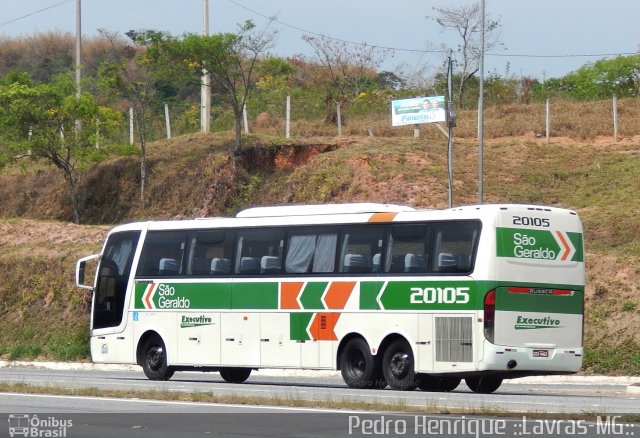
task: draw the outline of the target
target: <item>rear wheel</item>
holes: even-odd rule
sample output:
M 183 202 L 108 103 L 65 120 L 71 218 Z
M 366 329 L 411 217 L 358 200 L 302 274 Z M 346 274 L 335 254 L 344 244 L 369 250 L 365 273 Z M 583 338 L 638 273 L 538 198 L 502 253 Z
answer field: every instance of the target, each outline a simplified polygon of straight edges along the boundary
M 142 349 L 141 365 L 146 376 L 151 380 L 169 380 L 173 375 L 175 370 L 167 365 L 167 357 L 165 345 L 160 337 L 156 336 L 153 336 L 148 339 L 145 342 Z
M 479 377 L 469 377 L 465 379 L 467 386 L 473 391 L 477 393 L 489 394 L 495 392 L 501 385 L 503 379 L 498 377 L 481 376 Z
M 396 340 L 389 345 L 384 352 L 382 364 L 382 368 L 384 376 L 390 387 L 397 390 L 410 391 L 415 389 L 418 385 L 418 376 L 415 372 L 413 353 L 408 343 L 404 340 Z
M 373 388 L 380 389 L 385 388 L 387 384 L 380 370 L 377 362 L 371 353 L 367 342 L 361 338 L 353 338 L 347 342 L 340 356 L 340 368 L 343 379 L 349 387 L 361 389 L 368 388 Z
M 461 382 L 461 378 L 450 377 L 446 377 L 432 376 L 424 374 L 420 376 L 418 385 L 420 389 L 424 391 L 435 392 L 450 392 L 456 389 Z
M 230 367 L 220 369 L 220 375 L 226 382 L 233 383 L 242 383 L 246 381 L 249 377 L 251 373 L 251 368 Z

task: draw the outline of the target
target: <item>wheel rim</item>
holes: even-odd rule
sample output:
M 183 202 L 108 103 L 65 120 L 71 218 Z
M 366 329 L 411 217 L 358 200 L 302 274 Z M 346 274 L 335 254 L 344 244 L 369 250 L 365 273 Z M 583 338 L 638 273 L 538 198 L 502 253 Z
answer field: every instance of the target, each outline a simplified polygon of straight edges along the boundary
M 147 354 L 147 364 L 150 369 L 154 371 L 158 371 L 162 366 L 164 358 L 164 352 L 163 347 L 158 345 L 153 345 L 149 350 Z
M 365 373 L 366 365 L 364 356 L 361 352 L 357 351 L 358 352 L 354 352 L 350 355 L 349 362 L 349 368 L 352 374 L 358 377 L 362 377 Z
M 407 353 L 399 351 L 394 354 L 391 359 L 390 364 L 390 371 L 393 376 L 398 378 L 402 377 L 407 374 L 410 367 L 410 361 L 409 356 Z

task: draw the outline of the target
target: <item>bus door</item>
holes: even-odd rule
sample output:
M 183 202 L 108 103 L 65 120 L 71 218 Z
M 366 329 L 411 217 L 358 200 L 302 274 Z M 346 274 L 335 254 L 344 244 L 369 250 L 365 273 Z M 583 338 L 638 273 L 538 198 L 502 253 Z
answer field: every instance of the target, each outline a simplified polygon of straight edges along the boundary
M 130 282 L 132 261 L 135 253 L 140 235 L 140 231 L 128 231 L 111 234 L 107 241 L 100 261 L 92 303 L 91 334 L 91 350 L 93 362 L 131 362 L 133 355 L 134 349 L 132 336 L 124 331 L 126 323 L 125 311 L 128 306 L 126 299 L 128 286 Z

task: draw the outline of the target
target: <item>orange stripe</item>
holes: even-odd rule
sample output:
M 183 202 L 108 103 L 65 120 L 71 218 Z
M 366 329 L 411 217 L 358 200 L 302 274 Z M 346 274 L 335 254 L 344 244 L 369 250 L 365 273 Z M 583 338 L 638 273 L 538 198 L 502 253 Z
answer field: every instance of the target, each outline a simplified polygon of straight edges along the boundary
M 354 282 L 332 282 L 325 296 L 324 300 L 328 309 L 343 309 L 345 306 L 353 290 L 356 283 Z
M 297 301 L 297 297 L 301 291 L 304 284 L 303 282 L 282 282 L 281 285 L 281 309 L 299 309 L 300 307 Z
M 564 246 L 565 248 L 565 252 L 562 257 L 561 260 L 565 261 L 571 251 L 571 249 L 564 238 L 564 237 L 560 231 L 557 231 L 556 233 L 559 238 Z
M 397 214 L 396 212 L 388 212 L 384 213 L 373 213 L 369 219 L 368 222 L 390 222 L 394 219 Z
M 313 318 L 309 328 L 309 331 L 312 339 L 317 340 L 338 340 L 334 330 L 340 316 L 340 313 L 317 313 Z
M 157 283 L 152 283 L 145 294 L 144 295 L 144 300 L 147 309 L 153 309 L 153 303 L 150 299 L 153 293 L 153 291 L 157 285 Z

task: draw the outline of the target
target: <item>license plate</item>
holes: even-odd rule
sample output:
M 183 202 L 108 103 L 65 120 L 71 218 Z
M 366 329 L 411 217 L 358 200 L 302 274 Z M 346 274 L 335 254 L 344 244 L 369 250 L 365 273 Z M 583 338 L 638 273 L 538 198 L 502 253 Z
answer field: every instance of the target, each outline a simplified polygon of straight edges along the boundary
M 533 357 L 544 358 L 548 358 L 549 356 L 549 351 L 547 350 L 543 350 L 537 349 L 539 350 L 533 350 Z

